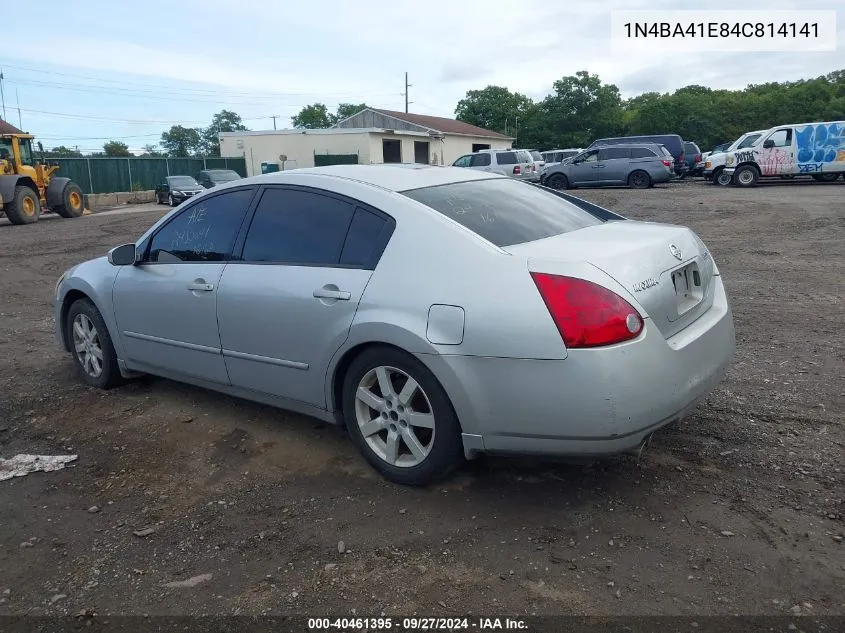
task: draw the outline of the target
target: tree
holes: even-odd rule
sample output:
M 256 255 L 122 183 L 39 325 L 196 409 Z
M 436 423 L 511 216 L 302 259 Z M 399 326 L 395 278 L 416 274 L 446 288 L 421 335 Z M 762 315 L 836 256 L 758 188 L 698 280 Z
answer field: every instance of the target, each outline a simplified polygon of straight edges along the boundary
M 566 76 L 554 82 L 553 87 L 554 92 L 546 97 L 540 105 L 547 120 L 554 144 L 560 147 L 585 147 L 595 139 L 622 133 L 622 115 L 621 98 L 618 88 L 612 84 L 603 85 L 599 77 L 586 71 L 579 71 L 573 76 Z
M 169 131 L 162 133 L 160 145 L 170 157 L 187 157 L 197 153 L 201 146 L 201 136 L 199 130 L 192 128 L 187 128 L 180 125 L 176 125 L 171 127 Z
M 140 155 L 141 157 L 154 158 L 164 157 L 164 153 L 159 150 L 157 145 L 153 144 L 144 145 L 142 154 Z
M 328 111 L 327 107 L 321 103 L 316 103 L 303 107 L 299 113 L 292 118 L 292 123 L 295 128 L 316 129 L 320 129 L 329 128 L 334 122 L 333 117 Z
M 356 104 L 348 103 L 339 103 L 336 114 L 333 117 L 332 124 L 335 124 L 360 112 L 370 107 L 365 103 Z
M 128 145 L 120 141 L 111 140 L 103 145 L 104 154 L 108 157 L 128 157 L 133 156 L 129 150 Z
M 461 121 L 500 133 L 506 133 L 513 136 L 517 126 L 517 117 L 521 120 L 520 127 L 526 120 L 528 115 L 533 113 L 532 109 L 534 105 L 530 98 L 522 94 L 509 91 L 506 87 L 490 85 L 481 90 L 471 90 L 467 92 L 465 98 L 459 101 L 455 110 L 456 118 Z
M 46 158 L 79 157 L 82 157 L 82 153 L 76 150 L 73 150 L 62 145 L 63 146 L 54 147 L 52 150 L 44 152 L 45 159 Z
M 210 125 L 201 131 L 201 136 L 200 149 L 207 156 L 220 156 L 219 137 L 219 133 L 224 132 L 244 131 L 248 128 L 243 124 L 241 117 L 237 113 L 230 111 L 224 109 L 214 115 Z

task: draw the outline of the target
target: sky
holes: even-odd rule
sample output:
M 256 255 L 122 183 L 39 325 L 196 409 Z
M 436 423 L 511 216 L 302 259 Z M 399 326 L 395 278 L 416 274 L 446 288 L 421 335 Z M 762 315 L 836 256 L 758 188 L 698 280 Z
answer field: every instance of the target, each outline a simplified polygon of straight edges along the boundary
M 308 103 L 323 102 L 333 111 L 340 102 L 365 102 L 375 107 L 404 111 L 404 73 L 409 73 L 410 112 L 450 117 L 466 91 L 494 84 L 541 99 L 552 90 L 553 81 L 584 69 L 619 87 L 625 98 L 647 91 L 669 92 L 689 84 L 737 90 L 751 84 L 816 77 L 845 67 L 845 2 L 841 0 L 772 0 L 743 4 L 743 9 L 837 9 L 837 52 L 732 53 L 690 44 L 688 51 L 680 53 L 615 54 L 610 47 L 610 11 L 617 9 L 701 9 L 702 3 L 690 0 L 573 0 L 522 2 L 495 0 L 392 0 L 313 0 L 307 4 L 280 0 L 182 0 L 137 2 L 40 0 L 37 26 L 26 10 L 4 15 L 0 52 L 7 120 L 38 136 L 47 149 L 60 145 L 98 151 L 108 139 L 122 140 L 134 150 L 159 142 L 161 132 L 176 124 L 197 127 L 207 125 L 213 114 L 224 108 L 238 112 L 249 129 L 273 129 L 273 114 L 279 128 L 291 127 L 290 118 Z M 707 9 L 735 9 L 735 1 L 710 0 Z

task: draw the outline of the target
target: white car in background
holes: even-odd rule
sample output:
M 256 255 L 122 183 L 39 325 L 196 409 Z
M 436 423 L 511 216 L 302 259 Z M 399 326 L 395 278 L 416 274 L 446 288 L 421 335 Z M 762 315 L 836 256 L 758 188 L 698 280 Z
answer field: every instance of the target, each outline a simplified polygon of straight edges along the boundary
M 706 180 L 710 180 L 715 184 L 722 186 L 727 186 L 731 184 L 732 176 L 723 173 L 725 166 L 727 157 L 733 152 L 753 145 L 767 130 L 759 130 L 746 133 L 731 144 L 724 152 L 718 153 L 711 153 L 704 162 L 704 168 L 702 174 Z
M 525 150 L 508 149 L 504 150 L 497 150 L 487 149 L 462 156 L 455 161 L 452 166 L 472 169 L 500 174 L 519 180 L 525 180 L 530 181 L 534 180 L 533 160 L 530 154 Z

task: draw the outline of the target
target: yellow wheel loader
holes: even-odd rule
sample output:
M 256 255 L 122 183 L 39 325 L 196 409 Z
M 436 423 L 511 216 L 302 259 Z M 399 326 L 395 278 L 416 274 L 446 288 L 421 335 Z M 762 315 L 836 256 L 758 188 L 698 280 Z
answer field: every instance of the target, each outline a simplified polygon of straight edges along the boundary
M 26 134 L 0 121 L 0 216 L 5 215 L 12 224 L 29 224 L 37 221 L 43 211 L 52 211 L 65 218 L 75 218 L 84 214 L 84 198 L 81 188 L 68 178 L 53 176 L 60 167 L 47 165 L 35 160 L 32 149 L 32 135 Z

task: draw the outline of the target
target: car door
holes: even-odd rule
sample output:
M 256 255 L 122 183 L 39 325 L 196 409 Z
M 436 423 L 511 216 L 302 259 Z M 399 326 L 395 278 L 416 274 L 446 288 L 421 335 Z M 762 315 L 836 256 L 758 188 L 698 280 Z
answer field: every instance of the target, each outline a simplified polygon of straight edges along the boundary
M 326 407 L 325 388 L 326 374 L 331 358 L 346 339 L 365 287 L 393 229 L 394 221 L 387 216 L 349 199 L 312 188 L 285 186 L 270 186 L 263 190 L 244 240 L 239 259 L 227 266 L 220 281 L 217 315 L 224 360 L 233 386 L 303 402 L 322 408 Z
M 486 152 L 484 153 L 475 154 L 471 156 L 470 165 L 471 168 L 482 171 L 491 171 L 491 154 Z
M 627 180 L 630 163 L 630 152 L 629 148 L 623 147 L 610 147 L 599 149 L 597 164 L 594 166 L 597 176 L 595 180 L 597 185 L 611 185 L 624 184 Z
M 167 179 L 165 179 L 157 186 L 156 191 L 157 201 L 162 201 L 166 200 L 169 193 L 169 185 Z
M 787 175 L 795 173 L 795 157 L 792 128 L 780 128 L 775 130 L 764 140 L 758 161 L 762 175 Z M 753 160 L 752 156 L 742 157 L 742 160 Z M 749 156 L 752 152 L 746 152 Z
M 140 264 L 120 268 L 113 289 L 114 315 L 126 355 L 125 361 L 133 368 L 153 373 L 175 374 L 220 384 L 229 383 L 222 355 L 217 324 L 218 283 L 256 191 L 256 187 L 245 187 L 203 197 L 174 215 L 141 245 L 143 252 Z
M 577 186 L 593 185 L 597 178 L 598 149 L 589 150 L 576 157 L 568 166 L 567 174 L 569 178 L 570 184 Z

